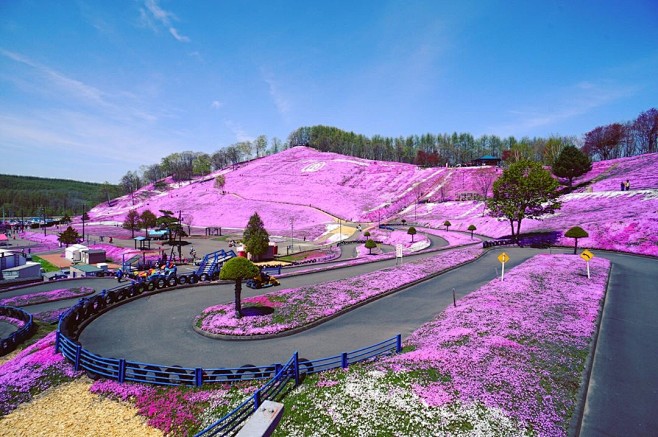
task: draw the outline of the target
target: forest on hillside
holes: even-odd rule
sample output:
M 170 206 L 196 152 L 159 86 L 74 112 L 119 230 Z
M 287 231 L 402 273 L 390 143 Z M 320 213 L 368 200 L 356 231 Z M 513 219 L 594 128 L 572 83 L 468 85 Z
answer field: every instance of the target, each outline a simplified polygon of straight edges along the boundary
M 106 183 L 101 184 L 61 179 L 54 179 L 25 176 L 5 175 L 0 175 L 0 205 L 6 217 L 50 216 L 67 214 L 71 216 L 82 214 L 83 208 L 88 209 L 105 200 L 119 196 L 123 193 L 119 186 Z

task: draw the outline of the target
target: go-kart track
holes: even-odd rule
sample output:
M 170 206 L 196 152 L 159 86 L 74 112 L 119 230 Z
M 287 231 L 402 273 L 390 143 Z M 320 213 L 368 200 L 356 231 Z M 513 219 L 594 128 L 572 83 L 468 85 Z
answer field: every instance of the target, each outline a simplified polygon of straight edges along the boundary
M 225 341 L 202 336 L 192 329 L 193 320 L 205 307 L 233 299 L 233 284 L 214 284 L 174 289 L 141 298 L 111 310 L 93 321 L 83 330 L 79 340 L 84 348 L 102 356 L 169 365 L 211 367 L 237 367 L 248 364 L 263 365 L 286 361 L 293 352 L 298 351 L 301 357 L 311 359 L 333 355 L 377 342 L 400 333 L 404 338 L 424 323 L 432 319 L 452 302 L 453 287 L 458 299 L 494 278 L 500 249 L 495 249 L 469 264 L 370 303 L 301 333 L 264 340 Z M 600 328 L 593 355 L 590 378 L 577 413 L 582 415 L 581 427 L 575 433 L 585 436 L 608 435 L 649 435 L 658 428 L 658 418 L 652 411 L 658 402 L 658 361 L 655 354 L 655 340 L 658 336 L 658 326 L 655 322 L 658 305 L 656 297 L 658 278 L 658 259 L 624 254 L 598 252 L 597 256 L 608 258 L 613 264 Z M 284 278 L 284 287 L 295 287 L 355 276 L 394 265 L 395 260 L 389 260 Z M 510 269 L 542 251 L 534 249 L 505 248 L 511 259 L 507 265 Z M 244 297 L 267 293 L 269 289 L 257 290 L 243 289 Z M 429 254 L 419 254 L 409 258 L 419 258 Z

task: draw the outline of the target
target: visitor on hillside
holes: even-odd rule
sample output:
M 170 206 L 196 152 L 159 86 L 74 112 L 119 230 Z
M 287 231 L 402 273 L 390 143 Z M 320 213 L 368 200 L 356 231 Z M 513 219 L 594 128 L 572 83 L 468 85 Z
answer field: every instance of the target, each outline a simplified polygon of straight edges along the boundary
M 625 191 L 625 188 L 626 186 L 624 181 L 621 181 L 620 186 L 621 191 Z
M 630 191 L 630 181 L 627 179 L 625 183 L 625 191 Z

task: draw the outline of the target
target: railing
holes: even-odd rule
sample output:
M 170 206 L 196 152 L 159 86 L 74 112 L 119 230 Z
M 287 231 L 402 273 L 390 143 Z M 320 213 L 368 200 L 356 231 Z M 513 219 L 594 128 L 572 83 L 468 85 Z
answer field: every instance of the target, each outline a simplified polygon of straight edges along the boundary
M 235 431 L 251 414 L 257 410 L 263 401 L 268 400 L 276 400 L 280 398 L 285 394 L 283 391 L 292 381 L 294 387 L 300 384 L 300 374 L 298 354 L 296 351 L 289 361 L 279 369 L 275 376 L 234 409 L 223 417 L 195 435 L 195 437 L 207 436 L 226 435 Z
M 181 385 L 200 386 L 207 383 L 223 383 L 241 380 L 260 380 L 272 378 L 280 368 L 280 364 L 272 364 L 257 366 L 250 365 L 237 368 L 194 368 L 129 361 L 124 359 L 103 357 L 85 349 L 77 340 L 82 330 L 92 320 L 112 308 L 151 293 L 143 284 L 125 284 L 103 292 L 89 298 L 83 298 L 59 318 L 55 348 L 73 363 L 75 370 L 85 370 L 93 374 L 122 382 L 126 381 L 162 385 Z M 388 340 L 365 348 L 331 357 L 311 361 L 299 358 L 299 365 L 305 373 L 314 373 L 339 367 L 345 367 L 349 364 L 393 352 L 399 352 L 401 348 L 401 338 L 399 335 Z
M 17 346 L 23 342 L 33 334 L 35 327 L 32 315 L 18 308 L 7 306 L 0 306 L 0 316 L 16 319 L 25 323 L 20 328 L 13 332 L 6 338 L 0 340 L 0 356 L 3 356 L 16 349 Z
M 483 241 L 483 248 L 495 247 L 499 246 L 508 245 L 515 245 L 516 243 L 514 240 L 510 239 L 498 239 L 500 240 Z

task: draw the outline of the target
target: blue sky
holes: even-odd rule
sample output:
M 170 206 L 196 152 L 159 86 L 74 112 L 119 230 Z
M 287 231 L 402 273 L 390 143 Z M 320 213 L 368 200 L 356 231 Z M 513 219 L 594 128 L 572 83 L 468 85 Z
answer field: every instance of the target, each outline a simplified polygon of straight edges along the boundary
M 402 136 L 413 134 L 455 132 L 521 136 L 580 135 L 600 125 L 633 120 L 641 112 L 658 105 L 658 3 L 654 1 L 333 1 L 189 1 L 155 0 L 78 1 L 0 0 L 0 173 L 117 183 L 122 175 L 177 151 L 193 150 L 210 153 L 241 140 L 250 140 L 261 134 L 283 140 L 297 127 L 324 124 L 367 135 Z

